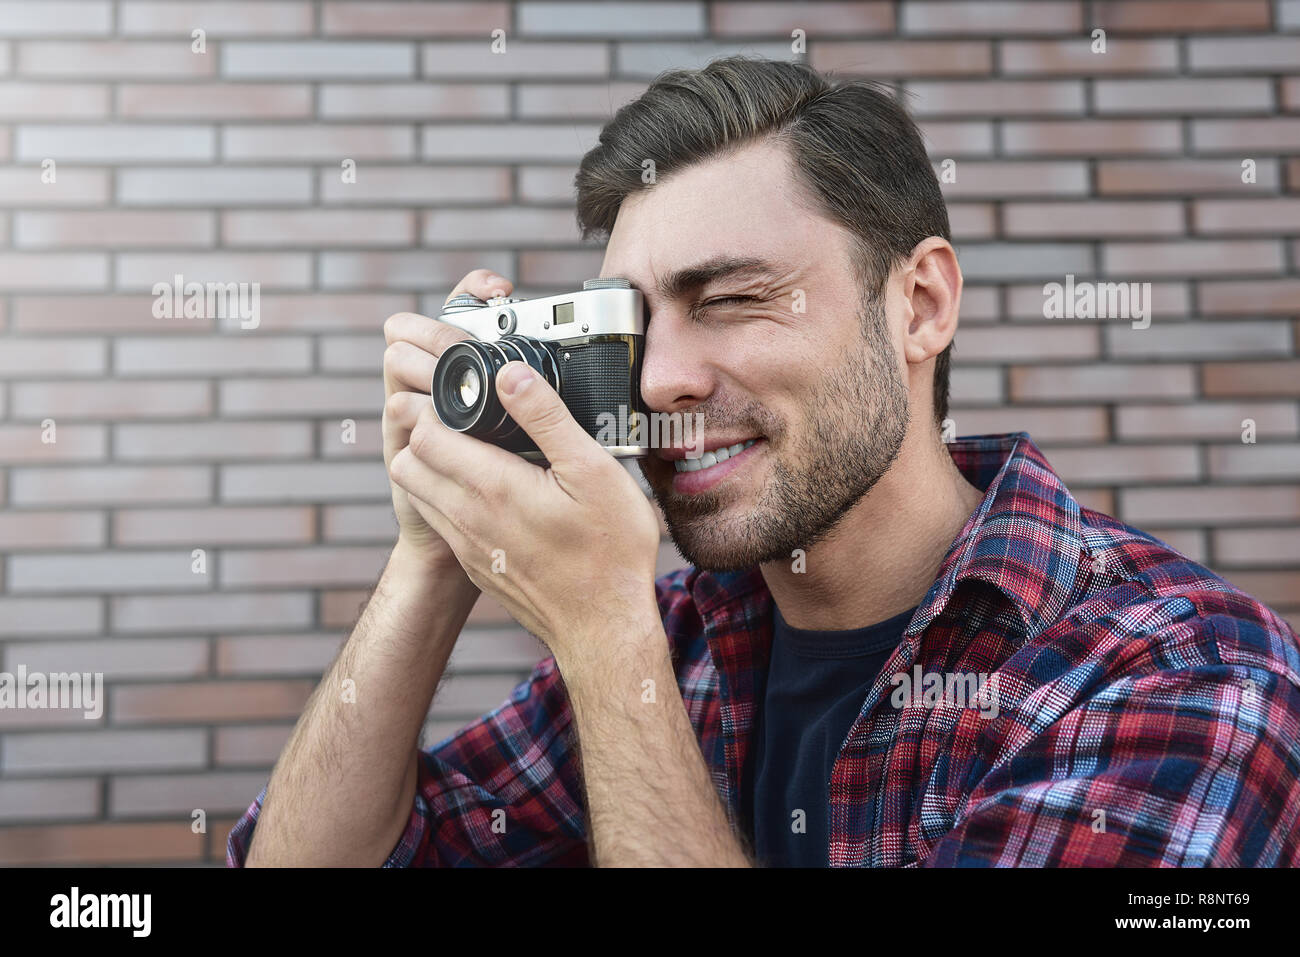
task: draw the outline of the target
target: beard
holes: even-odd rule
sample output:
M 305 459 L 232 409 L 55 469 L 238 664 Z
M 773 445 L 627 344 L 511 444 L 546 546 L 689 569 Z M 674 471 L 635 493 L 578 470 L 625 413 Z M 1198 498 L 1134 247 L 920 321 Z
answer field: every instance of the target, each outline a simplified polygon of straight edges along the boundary
M 765 450 L 772 464 L 772 477 L 748 513 L 723 517 L 729 496 L 712 490 L 688 496 L 671 491 L 671 473 L 661 487 L 642 466 L 642 470 L 665 517 L 669 533 L 683 557 L 692 565 L 711 572 L 733 571 L 776 560 L 790 560 L 795 549 L 806 550 L 829 535 L 846 513 L 877 483 L 893 464 L 906 434 L 910 412 L 907 391 L 892 360 L 895 354 L 886 336 L 883 306 L 864 307 L 858 351 L 848 350 L 841 365 L 826 368 L 819 381 L 811 382 L 801 421 L 788 424 L 757 403 L 729 405 L 722 401 L 693 408 L 717 431 L 757 434 L 767 438 Z

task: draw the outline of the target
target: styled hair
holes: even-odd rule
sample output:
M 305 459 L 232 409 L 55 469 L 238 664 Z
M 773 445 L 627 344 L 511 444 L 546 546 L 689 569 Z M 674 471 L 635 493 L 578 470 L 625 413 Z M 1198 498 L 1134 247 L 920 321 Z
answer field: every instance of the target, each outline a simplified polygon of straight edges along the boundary
M 786 145 L 793 157 L 796 174 L 827 216 L 852 234 L 857 277 L 868 297 L 881 296 L 893 267 L 907 258 L 918 243 L 932 235 L 951 240 L 947 210 L 919 130 L 888 87 L 867 80 L 834 84 L 806 64 L 742 56 L 718 58 L 699 70 L 674 70 L 660 74 L 639 98 L 622 106 L 601 131 L 598 144 L 583 157 L 576 175 L 578 223 L 583 239 L 609 237 L 621 203 L 628 195 L 651 186 L 642 179 L 645 160 L 653 160 L 655 180 L 768 136 Z M 951 342 L 935 360 L 933 395 L 936 423 L 942 423 L 948 411 Z

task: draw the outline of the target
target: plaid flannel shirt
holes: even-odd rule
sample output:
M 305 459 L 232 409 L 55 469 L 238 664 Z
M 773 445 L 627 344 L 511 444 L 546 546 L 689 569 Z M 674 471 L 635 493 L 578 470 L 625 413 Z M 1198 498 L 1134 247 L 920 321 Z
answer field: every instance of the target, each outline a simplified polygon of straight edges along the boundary
M 1300 651 L 1295 633 L 1272 610 L 1147 534 L 1079 505 L 1026 434 L 963 438 L 948 445 L 956 465 L 985 496 L 958 536 L 843 742 L 829 784 L 829 860 L 832 866 L 999 866 L 1092 865 L 1263 866 L 1300 864 Z M 418 789 L 407 827 L 384 866 L 516 866 L 588 864 L 584 800 L 569 704 L 554 658 L 546 658 L 499 708 L 421 754 Z M 757 569 L 718 575 L 687 568 L 658 579 L 657 594 L 682 698 L 736 837 L 750 847 L 755 716 L 772 637 L 772 599 Z M 912 696 L 895 703 L 896 675 L 917 673 L 996 675 L 997 716 L 974 707 L 934 706 Z M 242 866 L 266 788 L 228 836 L 227 866 Z

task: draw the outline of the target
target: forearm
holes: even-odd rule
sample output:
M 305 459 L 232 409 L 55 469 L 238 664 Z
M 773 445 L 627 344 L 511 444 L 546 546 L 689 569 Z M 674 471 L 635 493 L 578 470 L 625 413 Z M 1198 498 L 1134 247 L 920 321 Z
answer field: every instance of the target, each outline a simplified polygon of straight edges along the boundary
M 419 551 L 399 542 L 354 630 L 308 702 L 270 778 L 247 861 L 248 865 L 377 865 L 383 862 L 401 835 L 415 798 L 419 731 L 456 639 L 478 594 L 462 577 L 430 566 Z
M 657 619 L 635 626 L 645 638 L 621 643 L 616 650 L 560 666 L 575 717 L 588 810 L 591 857 L 596 866 L 749 866 L 753 865 L 730 829 L 726 813 L 712 782 L 677 684 L 661 623 Z M 587 648 L 609 647 L 610 632 L 577 643 Z

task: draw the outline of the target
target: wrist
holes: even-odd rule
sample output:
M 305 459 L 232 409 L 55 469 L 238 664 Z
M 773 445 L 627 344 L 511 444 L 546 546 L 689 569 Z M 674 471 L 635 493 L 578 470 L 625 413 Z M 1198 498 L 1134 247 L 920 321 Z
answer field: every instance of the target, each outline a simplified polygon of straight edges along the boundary
M 563 644 L 563 651 L 556 654 L 556 663 L 567 685 L 603 685 L 608 678 L 619 673 L 646 672 L 669 657 L 668 641 L 657 608 L 607 617 L 597 624 L 577 626 L 569 632 L 569 637 Z

